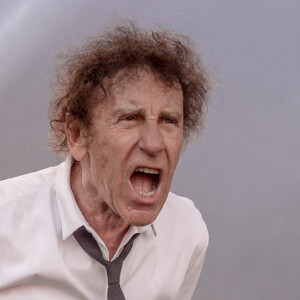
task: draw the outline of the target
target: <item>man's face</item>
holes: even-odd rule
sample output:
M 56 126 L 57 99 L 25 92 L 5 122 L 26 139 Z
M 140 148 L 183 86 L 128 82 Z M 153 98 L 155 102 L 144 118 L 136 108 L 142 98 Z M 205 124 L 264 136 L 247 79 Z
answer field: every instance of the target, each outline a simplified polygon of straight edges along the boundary
M 123 79 L 119 83 L 116 76 L 112 86 L 109 90 L 107 103 L 97 105 L 93 113 L 92 137 L 87 149 L 86 159 L 89 163 L 84 165 L 89 178 L 91 188 L 101 204 L 105 203 L 110 211 L 119 216 L 126 222 L 132 225 L 143 226 L 153 222 L 164 205 L 170 188 L 174 172 L 181 153 L 183 138 L 183 94 L 179 85 L 172 88 L 155 79 L 151 73 L 139 70 L 138 75 L 129 80 Z

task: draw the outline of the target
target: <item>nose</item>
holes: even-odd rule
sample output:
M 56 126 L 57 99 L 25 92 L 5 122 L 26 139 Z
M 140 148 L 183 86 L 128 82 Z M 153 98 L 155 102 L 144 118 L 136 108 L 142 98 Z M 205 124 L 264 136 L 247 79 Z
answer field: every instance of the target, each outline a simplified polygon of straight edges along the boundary
M 141 137 L 139 141 L 139 148 L 151 156 L 155 156 L 165 149 L 165 147 L 162 136 L 157 123 L 155 120 L 150 120 L 146 122 L 145 122 L 142 129 Z

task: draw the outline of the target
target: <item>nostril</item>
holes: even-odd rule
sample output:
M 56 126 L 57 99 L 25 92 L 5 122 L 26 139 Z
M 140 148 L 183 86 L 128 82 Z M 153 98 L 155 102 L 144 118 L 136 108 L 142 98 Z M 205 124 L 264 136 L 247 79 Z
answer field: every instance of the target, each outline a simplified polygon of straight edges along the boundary
M 140 142 L 139 147 L 142 151 L 146 153 L 150 156 L 155 156 L 159 154 L 160 153 L 165 150 L 165 147 L 163 143 L 155 145 L 156 144 L 149 144 L 141 143 Z

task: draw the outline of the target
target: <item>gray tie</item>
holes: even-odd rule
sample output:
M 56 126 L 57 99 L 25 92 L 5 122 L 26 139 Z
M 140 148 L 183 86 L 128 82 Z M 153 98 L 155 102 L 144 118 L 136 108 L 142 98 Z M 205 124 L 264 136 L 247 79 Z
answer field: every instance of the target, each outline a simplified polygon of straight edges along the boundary
M 97 243 L 92 234 L 88 232 L 84 226 L 82 226 L 76 230 L 73 234 L 75 238 L 83 249 L 92 257 L 97 261 L 103 265 L 104 265 L 107 271 L 108 285 L 108 300 L 126 300 L 120 286 L 120 275 L 123 261 L 125 260 L 131 249 L 135 240 L 139 234 L 137 233 L 133 235 L 129 241 L 124 247 L 120 255 L 113 261 L 106 261 L 103 257 L 102 253 Z

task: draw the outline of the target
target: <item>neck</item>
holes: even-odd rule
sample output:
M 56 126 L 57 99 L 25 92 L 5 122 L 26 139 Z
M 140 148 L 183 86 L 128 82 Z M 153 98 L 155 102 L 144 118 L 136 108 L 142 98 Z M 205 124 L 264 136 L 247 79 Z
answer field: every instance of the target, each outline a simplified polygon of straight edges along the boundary
M 80 163 L 75 163 L 72 167 L 70 180 L 71 188 L 78 206 L 86 220 L 101 238 L 104 242 L 109 251 L 109 259 L 112 259 L 129 227 L 129 224 L 127 223 L 111 209 L 105 201 L 98 195 L 94 186 L 83 179 Z

